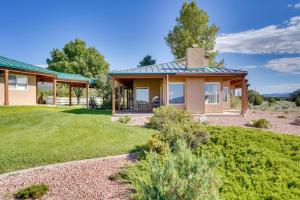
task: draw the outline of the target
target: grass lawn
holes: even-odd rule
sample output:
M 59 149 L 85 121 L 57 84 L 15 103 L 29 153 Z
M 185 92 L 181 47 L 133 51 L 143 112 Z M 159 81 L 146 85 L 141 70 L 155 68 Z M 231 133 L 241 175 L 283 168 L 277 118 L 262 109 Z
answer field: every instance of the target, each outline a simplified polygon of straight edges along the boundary
M 110 112 L 103 111 L 89 110 L 81 108 L 59 107 L 25 106 L 20 107 L 0 107 L 0 173 L 3 173 L 16 170 L 53 163 L 112 155 L 127 153 L 132 150 L 137 146 L 145 143 L 153 131 L 148 129 L 111 122 L 111 117 Z

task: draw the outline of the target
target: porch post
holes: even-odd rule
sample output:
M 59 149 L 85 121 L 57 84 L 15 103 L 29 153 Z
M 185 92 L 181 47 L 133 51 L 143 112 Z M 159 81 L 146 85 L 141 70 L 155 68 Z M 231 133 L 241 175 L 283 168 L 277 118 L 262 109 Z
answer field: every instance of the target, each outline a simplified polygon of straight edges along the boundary
M 120 82 L 118 82 L 118 111 L 120 111 Z
M 86 85 L 86 107 L 89 108 L 89 82 L 87 82 Z
M 8 92 L 9 94 L 8 87 L 8 76 L 9 72 L 6 68 L 4 71 L 4 105 L 9 105 L 9 96 Z
M 56 105 L 56 79 L 54 76 L 53 81 L 53 105 Z
M 169 76 L 167 73 L 166 84 L 166 104 L 168 107 L 169 103 Z
M 246 110 L 246 98 L 245 100 L 246 94 L 246 88 L 245 79 L 243 76 L 242 83 L 242 89 L 241 87 L 242 91 L 241 104 L 241 114 L 245 114 Z
M 72 106 L 72 86 L 70 82 L 69 85 L 69 106 Z
M 116 113 L 115 112 L 115 79 L 113 76 L 112 81 L 112 114 Z

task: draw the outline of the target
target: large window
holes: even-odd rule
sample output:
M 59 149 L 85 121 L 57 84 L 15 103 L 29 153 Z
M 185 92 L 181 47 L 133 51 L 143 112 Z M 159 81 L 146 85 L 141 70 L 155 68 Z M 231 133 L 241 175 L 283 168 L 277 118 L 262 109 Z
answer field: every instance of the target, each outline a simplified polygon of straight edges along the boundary
M 217 104 L 219 103 L 220 91 L 220 84 L 218 83 L 205 83 L 205 103 L 208 104 Z
M 224 94 L 223 98 L 223 102 L 228 103 L 229 101 L 229 88 L 227 87 L 223 87 L 223 94 Z
M 139 102 L 144 102 L 148 103 L 149 101 L 149 88 L 136 88 L 136 101 Z
M 169 83 L 169 103 L 172 104 L 184 104 L 185 102 L 185 84 L 183 83 Z
M 28 86 L 28 77 L 26 76 L 13 75 L 9 75 L 9 81 L 8 79 L 9 87 L 10 89 L 23 90 L 27 90 Z

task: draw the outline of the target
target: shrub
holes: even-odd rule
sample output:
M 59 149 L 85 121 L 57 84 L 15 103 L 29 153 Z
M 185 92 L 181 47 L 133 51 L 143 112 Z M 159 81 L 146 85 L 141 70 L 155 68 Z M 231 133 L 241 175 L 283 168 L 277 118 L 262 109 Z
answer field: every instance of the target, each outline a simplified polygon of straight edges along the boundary
M 118 121 L 121 123 L 127 124 L 129 121 L 130 123 L 131 117 L 126 115 L 127 116 L 121 116 Z
M 149 150 L 155 151 L 161 153 L 165 153 L 170 150 L 172 151 L 174 147 L 178 140 L 184 140 L 190 148 L 194 149 L 203 143 L 208 140 L 208 135 L 203 125 L 193 121 L 191 115 L 186 112 L 182 110 L 179 110 L 173 107 L 167 108 L 169 107 L 164 107 L 155 110 L 155 114 L 150 120 L 148 127 L 152 127 L 161 131 L 155 134 L 154 134 L 146 146 L 148 151 Z
M 162 199 L 173 200 L 182 199 L 186 200 L 207 199 L 219 199 L 219 195 L 220 179 L 216 176 L 215 169 L 217 165 L 216 161 L 211 159 L 209 155 L 204 153 L 199 157 L 193 154 L 191 150 L 188 149 L 184 141 L 180 140 L 176 145 L 173 153 L 169 153 L 166 157 L 152 152 L 147 155 L 146 160 L 142 161 L 134 168 L 129 173 L 129 177 L 136 191 L 135 196 L 136 199 Z
M 224 127 L 208 126 L 207 129 L 211 135 L 208 142 L 200 146 L 199 151 L 209 152 L 211 156 L 218 158 L 224 156 L 217 168 L 218 172 L 222 178 L 223 183 L 222 187 L 219 191 L 222 199 L 240 199 L 255 200 L 278 199 L 286 200 L 299 199 L 300 191 L 300 171 L 299 167 L 300 157 L 300 137 L 283 134 L 276 134 L 269 132 L 256 129 L 247 129 L 239 127 Z
M 294 120 L 291 124 L 293 125 L 300 126 L 300 118 L 298 118 Z
M 287 117 L 283 115 L 281 115 L 276 118 L 284 119 L 287 119 Z
M 18 199 L 30 199 L 28 198 L 36 199 L 40 198 L 48 192 L 48 186 L 45 184 L 35 184 L 25 188 L 21 189 L 16 192 L 15 197 Z
M 270 124 L 271 123 L 267 120 L 263 118 L 262 119 L 254 120 L 250 123 L 251 126 L 257 128 L 269 128 Z
M 230 98 L 231 108 L 236 109 L 241 107 L 241 97 L 239 96 L 233 96 Z
M 257 95 L 255 97 L 254 95 L 253 105 L 261 105 L 263 102 L 263 98 L 261 96 Z
M 174 124 L 181 124 L 190 123 L 192 120 L 192 116 L 188 113 L 183 110 L 175 108 L 176 107 L 170 106 L 163 106 L 161 107 L 153 110 L 154 114 L 150 119 L 149 124 L 148 122 L 147 127 L 152 128 L 157 130 L 161 130 L 165 125 L 166 124 L 171 122 Z
M 298 106 L 299 108 L 300 104 L 300 97 L 298 97 L 295 101 L 296 106 Z

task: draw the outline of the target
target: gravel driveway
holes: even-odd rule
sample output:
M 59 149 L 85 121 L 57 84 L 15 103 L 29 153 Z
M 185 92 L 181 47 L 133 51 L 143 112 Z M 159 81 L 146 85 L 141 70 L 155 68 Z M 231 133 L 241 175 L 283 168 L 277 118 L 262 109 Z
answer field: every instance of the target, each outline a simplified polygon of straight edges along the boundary
M 116 173 L 124 166 L 134 161 L 133 155 L 122 155 L 121 156 L 117 156 L 102 158 L 71 162 L 62 164 L 58 164 L 26 170 L 24 170 L 20 173 L 16 173 L 0 175 L 0 199 L 12 199 L 12 194 L 20 188 L 29 186 L 35 183 L 46 183 L 49 187 L 49 191 L 47 195 L 41 199 L 53 199 L 57 200 L 64 199 L 71 199 L 75 200 L 84 199 L 103 199 L 107 200 L 116 199 L 128 199 L 125 193 L 129 190 L 125 186 L 109 180 L 109 175 Z
M 269 130 L 273 132 L 291 134 L 300 136 L 300 126 L 292 125 L 291 122 L 293 122 L 296 118 L 300 116 L 300 114 L 294 113 L 273 112 L 265 111 L 248 111 L 245 117 L 246 118 L 238 117 L 214 117 L 208 118 L 208 120 L 209 124 L 218 125 L 231 126 L 235 126 L 248 127 L 246 126 L 245 126 L 249 121 L 264 118 L 271 122 L 271 127 L 267 130 Z M 282 118 L 278 118 L 278 116 L 285 116 L 286 118 L 287 119 Z

